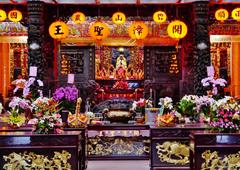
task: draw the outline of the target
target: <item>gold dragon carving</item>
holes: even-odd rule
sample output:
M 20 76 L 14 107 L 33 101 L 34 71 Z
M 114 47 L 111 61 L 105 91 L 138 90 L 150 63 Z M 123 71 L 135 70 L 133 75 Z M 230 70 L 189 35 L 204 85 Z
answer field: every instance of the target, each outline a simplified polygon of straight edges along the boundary
M 68 160 L 71 158 L 71 154 L 68 152 L 64 150 L 61 152 L 54 152 L 54 154 L 53 158 L 49 159 L 48 156 L 40 155 L 36 154 L 32 152 L 17 153 L 13 152 L 6 156 L 3 156 L 4 161 L 6 162 L 3 167 L 4 170 L 30 170 L 34 169 L 43 170 L 49 169 L 47 170 L 57 170 L 55 169 L 62 170 L 71 170 L 71 166 L 69 162 L 68 164 Z
M 239 153 L 226 155 L 225 154 L 224 158 L 223 158 L 219 156 L 217 151 L 215 151 L 211 152 L 210 150 L 206 150 L 206 151 L 202 153 L 202 157 L 204 160 L 204 161 L 201 166 L 201 170 L 216 170 L 214 169 L 221 170 L 236 170 L 240 169 L 240 151 L 237 152 Z
M 189 146 L 180 143 L 175 141 L 173 142 L 167 141 L 162 144 L 157 143 L 156 147 L 157 151 L 157 154 L 161 162 L 165 162 L 177 165 L 184 165 L 189 163 Z

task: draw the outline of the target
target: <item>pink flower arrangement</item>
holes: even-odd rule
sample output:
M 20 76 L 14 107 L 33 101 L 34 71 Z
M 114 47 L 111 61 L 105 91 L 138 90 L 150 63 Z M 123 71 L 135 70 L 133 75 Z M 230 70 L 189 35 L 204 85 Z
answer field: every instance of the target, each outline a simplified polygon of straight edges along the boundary
M 36 101 L 33 102 L 33 108 L 35 112 L 35 119 L 30 121 L 30 122 L 34 124 L 34 132 L 37 133 L 41 134 L 56 133 L 60 133 L 61 131 L 62 121 L 60 113 L 59 115 L 59 111 L 58 107 L 59 103 L 50 98 L 43 97 L 41 97 L 36 100 Z
M 230 109 L 226 109 L 222 108 L 215 116 L 214 118 L 213 116 L 211 123 L 210 121 L 210 126 L 211 126 L 213 130 L 221 132 L 234 132 L 239 131 L 240 126 L 239 111 L 237 112 L 234 110 Z
M 138 112 L 144 112 L 146 104 L 146 100 L 142 98 L 138 101 L 134 101 L 132 105 L 132 110 L 136 110 Z

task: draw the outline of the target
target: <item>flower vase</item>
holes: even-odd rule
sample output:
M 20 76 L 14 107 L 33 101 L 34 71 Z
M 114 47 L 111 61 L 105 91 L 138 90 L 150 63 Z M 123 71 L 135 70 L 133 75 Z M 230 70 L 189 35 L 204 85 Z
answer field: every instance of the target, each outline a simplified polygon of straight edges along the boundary
M 63 124 L 63 127 L 67 126 L 67 122 L 69 113 L 69 110 L 63 109 L 65 110 L 61 110 L 60 113 Z

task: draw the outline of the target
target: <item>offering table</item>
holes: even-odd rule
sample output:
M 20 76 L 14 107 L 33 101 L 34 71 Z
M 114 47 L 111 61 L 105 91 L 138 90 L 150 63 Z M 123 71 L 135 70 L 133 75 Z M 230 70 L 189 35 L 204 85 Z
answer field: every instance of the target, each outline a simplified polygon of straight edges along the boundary
M 196 131 L 191 133 L 190 138 L 191 144 L 190 142 L 191 150 L 191 169 L 194 170 L 198 170 L 219 169 L 223 169 L 223 170 L 227 169 L 236 170 L 240 169 L 240 133 L 214 133 L 207 131 Z
M 81 157 L 81 154 L 79 144 L 82 139 L 79 131 L 66 131 L 61 134 L 34 134 L 31 132 L 22 131 L 22 132 L 17 131 L 15 132 L 6 132 L 2 131 L 0 134 L 0 169 L 26 169 L 30 167 L 38 169 L 39 168 L 45 168 L 49 167 L 57 169 L 65 168 L 65 170 L 80 170 L 81 166 L 81 161 L 79 161 L 79 157 Z
M 185 170 L 189 170 L 190 168 L 189 143 L 189 136 L 191 131 L 202 130 L 206 128 L 206 125 L 200 124 L 184 124 L 182 125 L 176 125 L 169 127 L 151 127 L 150 130 L 151 149 L 150 156 L 150 164 L 151 170 L 179 170 L 177 169 Z
M 88 141 L 87 145 L 88 159 L 91 160 L 107 160 L 105 159 L 111 160 L 116 159 L 120 160 L 129 159 L 149 159 L 149 147 L 150 143 L 149 138 L 149 125 L 122 124 L 110 124 L 106 125 L 88 125 Z

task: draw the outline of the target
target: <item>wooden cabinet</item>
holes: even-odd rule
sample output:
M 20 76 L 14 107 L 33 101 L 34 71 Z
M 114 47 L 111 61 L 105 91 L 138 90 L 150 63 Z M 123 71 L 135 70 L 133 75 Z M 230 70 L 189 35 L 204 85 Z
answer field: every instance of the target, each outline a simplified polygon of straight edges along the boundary
M 3 159 L 0 159 L 0 169 L 10 169 L 14 167 L 14 169 L 25 169 L 28 167 L 32 167 L 39 168 L 43 167 L 45 168 L 49 167 L 53 167 L 58 170 L 60 165 L 63 168 L 71 170 L 71 169 L 78 170 L 81 168 L 81 163 L 78 158 L 81 157 L 81 153 L 79 144 L 82 139 L 79 131 L 66 131 L 61 134 L 46 134 L 48 135 L 40 134 L 34 134 L 31 132 L 22 131 L 10 132 L 2 131 L 0 134 L 0 157 Z
M 240 133 L 213 133 L 206 131 L 197 131 L 192 133 L 190 136 L 191 156 L 191 168 L 192 170 L 223 169 L 223 170 L 228 169 L 236 170 L 240 169 Z
M 150 162 L 151 170 L 155 170 L 159 169 L 166 170 L 175 170 L 179 169 L 184 170 L 189 170 L 190 168 L 189 144 L 189 135 L 191 131 L 195 131 L 198 130 L 203 129 L 206 127 L 203 125 L 198 124 L 194 124 L 192 125 L 177 125 L 173 127 L 154 127 L 150 129 L 151 149 L 150 156 L 151 154 L 150 160 L 151 158 Z

